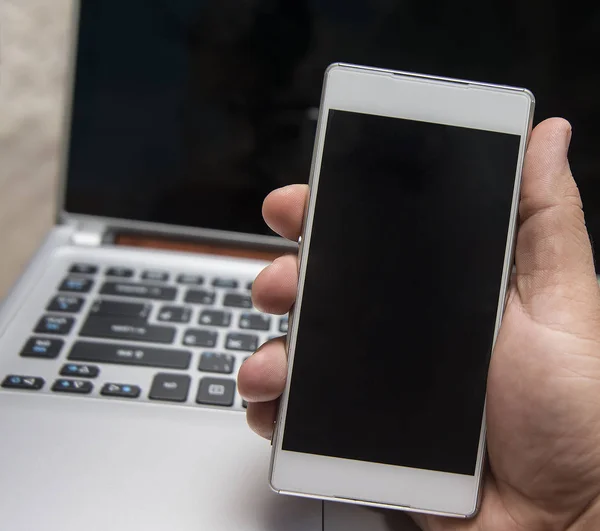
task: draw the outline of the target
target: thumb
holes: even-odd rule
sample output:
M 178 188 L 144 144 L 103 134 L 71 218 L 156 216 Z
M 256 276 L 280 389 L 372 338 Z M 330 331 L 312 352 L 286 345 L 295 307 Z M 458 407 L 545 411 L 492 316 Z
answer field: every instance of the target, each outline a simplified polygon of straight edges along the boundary
M 532 133 L 524 164 L 520 208 L 520 223 L 515 258 L 516 262 L 518 291 L 525 308 L 539 317 L 549 316 L 546 324 L 557 317 L 556 310 L 560 308 L 561 315 L 566 309 L 567 301 L 588 302 L 597 308 L 599 291 L 595 273 L 591 246 L 585 223 L 580 194 L 571 173 L 567 157 L 571 138 L 571 125 L 563 119 L 553 118 L 540 123 Z

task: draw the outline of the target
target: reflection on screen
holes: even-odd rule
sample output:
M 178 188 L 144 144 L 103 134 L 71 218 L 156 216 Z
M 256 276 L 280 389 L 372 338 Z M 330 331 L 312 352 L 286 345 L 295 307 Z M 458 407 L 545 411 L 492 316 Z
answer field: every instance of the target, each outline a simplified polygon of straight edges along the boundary
M 494 331 L 520 140 L 520 136 L 339 111 L 330 111 L 308 258 L 291 385 L 283 443 L 284 450 L 462 474 L 474 475 L 484 402 L 487 372 Z
M 600 158 L 598 126 L 600 119 L 600 69 L 591 66 L 600 63 L 600 5 L 592 2 L 560 2 L 552 0 L 485 2 L 478 0 L 439 1 L 401 0 L 82 0 L 79 46 L 68 179 L 67 210 L 71 212 L 260 233 L 268 232 L 260 214 L 263 197 L 274 187 L 308 180 L 323 75 L 327 65 L 338 61 L 528 87 L 537 97 L 536 119 L 561 114 L 573 122 L 572 167 L 580 185 L 591 231 L 600 242 Z

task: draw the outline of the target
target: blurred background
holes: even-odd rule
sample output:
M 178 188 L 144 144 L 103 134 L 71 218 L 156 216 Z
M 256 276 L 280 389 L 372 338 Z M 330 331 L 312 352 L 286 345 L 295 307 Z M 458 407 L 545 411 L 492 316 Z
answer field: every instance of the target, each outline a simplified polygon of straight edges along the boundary
M 43 238 L 52 223 L 54 203 L 54 183 L 57 173 L 61 120 L 67 52 L 70 0 L 3 0 L 0 4 L 0 299 L 2 299 Z

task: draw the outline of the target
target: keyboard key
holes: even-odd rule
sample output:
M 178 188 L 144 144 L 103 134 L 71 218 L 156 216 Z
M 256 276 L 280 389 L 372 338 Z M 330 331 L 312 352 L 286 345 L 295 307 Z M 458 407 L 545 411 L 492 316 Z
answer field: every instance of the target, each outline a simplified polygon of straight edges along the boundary
M 44 379 L 37 377 L 14 375 L 8 375 L 2 383 L 1 387 L 6 388 L 15 389 L 34 390 L 38 390 L 42 388 L 45 382 Z
M 202 275 L 186 274 L 180 274 L 177 278 L 177 282 L 181 284 L 192 285 L 201 285 L 204 283 L 204 279 Z
M 279 327 L 279 331 L 285 334 L 286 333 L 288 332 L 288 317 L 286 316 L 280 319 Z
M 163 306 L 159 311 L 157 318 L 158 320 L 163 322 L 184 323 L 189 323 L 191 316 L 191 309 L 186 307 L 176 306 Z
M 84 298 L 73 296 L 58 295 L 51 300 L 46 309 L 48 311 L 62 312 L 75 313 L 79 312 L 85 300 Z
M 58 356 L 64 344 L 64 341 L 60 339 L 52 339 L 31 337 L 27 342 L 20 353 L 21 357 L 31 357 L 49 359 L 53 359 Z
M 154 271 L 148 270 L 144 271 L 141 278 L 144 280 L 147 280 L 159 282 L 164 282 L 168 281 L 169 277 L 169 273 L 164 271 Z
M 227 374 L 231 374 L 233 371 L 235 360 L 234 356 L 227 354 L 208 352 L 202 354 L 199 365 L 198 370 L 208 372 Z
M 123 267 L 112 267 L 107 269 L 105 273 L 106 276 L 122 278 L 130 278 L 134 276 L 134 272 L 132 269 Z
M 248 329 L 253 330 L 268 331 L 270 328 L 271 320 L 270 316 L 264 314 L 252 313 L 243 313 L 240 318 L 239 325 L 240 329 Z
M 175 336 L 175 328 L 162 326 L 150 325 L 136 319 L 120 317 L 102 317 L 90 316 L 84 324 L 80 332 L 80 336 L 114 339 L 124 339 L 134 341 L 139 341 L 159 343 L 172 343 Z
M 69 271 L 70 273 L 90 275 L 95 275 L 98 271 L 98 267 L 94 265 L 83 263 L 78 263 L 72 265 Z
M 258 347 L 258 336 L 246 334 L 230 333 L 226 339 L 226 348 L 231 350 L 246 351 L 255 351 Z
M 232 307 L 248 309 L 252 308 L 252 301 L 249 295 L 233 293 L 227 293 L 224 298 L 223 305 L 228 307 Z
M 235 289 L 237 288 L 239 284 L 237 280 L 233 279 L 223 278 L 215 278 L 212 283 L 213 287 L 224 288 Z
M 91 289 L 94 283 L 92 279 L 80 277 L 66 277 L 63 281 L 58 288 L 58 291 L 67 292 L 88 293 Z
M 122 384 L 106 383 L 101 390 L 101 394 L 105 396 L 119 397 L 126 398 L 136 398 L 140 396 L 141 392 L 140 387 L 133 385 L 126 384 Z
M 189 289 L 185 296 L 185 302 L 190 303 L 209 305 L 214 304 L 215 298 L 215 293 L 203 290 L 195 290 Z
M 198 323 L 204 325 L 209 326 L 228 327 L 231 323 L 231 313 L 217 310 L 205 310 L 201 312 Z
M 183 344 L 187 346 L 202 347 L 212 348 L 216 346 L 218 335 L 218 333 L 213 331 L 197 329 L 189 329 L 185 331 L 183 339 Z
M 36 333 L 64 335 L 68 334 L 71 330 L 75 321 L 72 317 L 54 316 L 44 316 L 39 321 L 35 329 Z
M 149 395 L 150 399 L 167 401 L 182 402 L 186 401 L 190 385 L 191 379 L 188 375 L 176 375 L 164 373 L 159 373 L 154 378 Z
M 106 295 L 126 297 L 173 301 L 176 297 L 177 291 L 175 287 L 162 286 L 158 286 L 150 284 L 145 284 L 118 282 L 105 282 L 101 288 L 100 293 Z
M 74 345 L 68 356 L 69 360 L 85 362 L 151 367 L 173 369 L 188 369 L 190 365 L 191 355 L 190 351 L 170 349 L 154 348 L 142 346 L 135 346 L 124 344 L 113 344 L 78 341 Z
M 134 318 L 142 320 L 146 320 L 152 308 L 152 304 L 140 303 L 133 303 L 117 301 L 101 300 L 96 300 L 93 305 L 90 311 L 90 315 L 99 316 L 118 316 Z
M 233 405 L 235 393 L 235 382 L 232 380 L 213 378 L 203 378 L 200 382 L 199 388 L 196 400 L 197 403 L 206 405 L 229 406 Z
M 59 392 L 81 394 L 89 394 L 93 389 L 93 385 L 91 382 L 83 380 L 59 379 L 54 382 L 52 387 L 52 391 Z
M 62 366 L 59 374 L 63 376 L 73 377 L 90 378 L 96 378 L 99 373 L 99 367 L 92 365 L 66 364 Z

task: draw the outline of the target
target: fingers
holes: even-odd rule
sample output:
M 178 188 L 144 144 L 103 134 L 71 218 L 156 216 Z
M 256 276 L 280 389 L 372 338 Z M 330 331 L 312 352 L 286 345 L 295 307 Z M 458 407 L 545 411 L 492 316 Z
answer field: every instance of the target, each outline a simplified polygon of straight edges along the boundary
M 287 359 L 283 339 L 276 339 L 266 343 L 253 355 L 244 362 L 240 368 L 238 376 L 238 386 L 240 395 L 249 402 L 265 402 L 277 399 L 283 391 L 287 375 Z
M 293 241 L 297 241 L 300 236 L 305 207 L 308 196 L 308 185 L 291 185 L 276 190 L 270 193 L 263 202 L 263 216 L 268 226 L 274 231 L 284 237 Z
M 267 343 L 245 362 L 240 369 L 238 376 L 238 388 L 241 396 L 248 401 L 247 416 L 247 421 L 250 427 L 258 434 L 266 438 L 271 438 L 273 426 L 277 412 L 278 399 L 283 391 L 287 375 L 287 361 L 283 339 L 277 339 Z
M 597 293 L 598 289 L 595 274 L 591 246 L 585 224 L 580 195 L 571 173 L 567 157 L 571 135 L 570 123 L 557 118 L 544 121 L 536 127 L 532 134 L 524 165 L 520 207 L 521 226 L 519 230 L 516 252 L 517 282 L 520 296 L 526 305 L 532 303 L 536 298 L 561 291 L 568 286 L 569 296 L 577 297 L 577 291 Z
M 260 436 L 270 440 L 272 437 L 276 415 L 277 414 L 278 402 L 272 401 L 273 402 L 253 403 L 248 403 L 247 411 L 246 414 L 247 422 L 251 429 Z
M 292 306 L 295 300 L 297 292 L 298 276 L 298 264 L 297 257 L 293 255 L 285 255 L 275 260 L 258 275 L 253 284 L 252 291 L 253 303 L 255 307 L 264 312 L 278 315 L 282 315 L 288 312 Z

